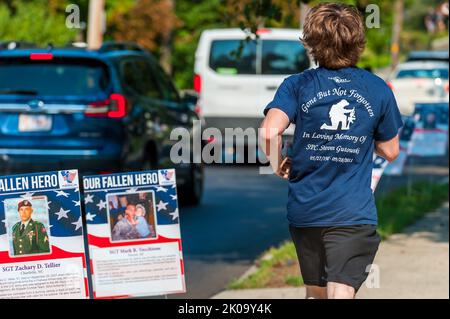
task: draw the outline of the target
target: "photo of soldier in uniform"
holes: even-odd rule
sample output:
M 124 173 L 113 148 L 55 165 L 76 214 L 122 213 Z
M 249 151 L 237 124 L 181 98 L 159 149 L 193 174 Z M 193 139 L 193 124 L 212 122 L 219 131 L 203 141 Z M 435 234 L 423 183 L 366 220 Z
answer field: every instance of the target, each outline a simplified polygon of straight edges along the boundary
M 123 241 L 149 239 L 157 237 L 156 230 L 156 213 L 154 195 L 154 191 L 146 191 L 146 192 L 111 194 L 107 195 L 108 211 L 108 216 L 111 232 L 111 241 Z
M 8 237 L 10 245 L 9 253 L 11 257 L 15 257 L 27 255 L 44 254 L 51 253 L 51 247 L 50 243 L 48 207 L 46 196 L 38 196 L 27 199 L 21 198 L 5 199 L 5 213 Z

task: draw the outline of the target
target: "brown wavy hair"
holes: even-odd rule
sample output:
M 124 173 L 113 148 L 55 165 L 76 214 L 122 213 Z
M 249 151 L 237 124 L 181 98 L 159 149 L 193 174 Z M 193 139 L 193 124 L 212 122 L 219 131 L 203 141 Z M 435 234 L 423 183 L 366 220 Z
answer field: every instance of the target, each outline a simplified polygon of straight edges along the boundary
M 302 42 L 319 65 L 329 69 L 338 69 L 346 67 L 355 66 L 365 47 L 365 32 L 362 17 L 356 7 L 344 4 L 324 3 L 311 8 L 306 17 L 303 32 Z

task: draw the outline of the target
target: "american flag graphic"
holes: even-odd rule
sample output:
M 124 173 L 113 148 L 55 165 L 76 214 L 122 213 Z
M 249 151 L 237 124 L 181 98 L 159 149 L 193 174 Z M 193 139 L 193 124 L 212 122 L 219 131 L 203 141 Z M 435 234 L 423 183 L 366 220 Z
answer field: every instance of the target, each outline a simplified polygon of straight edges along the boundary
M 73 188 L 37 190 L 20 192 L 4 193 L 0 193 L 0 263 L 9 263 L 48 260 L 67 258 L 81 258 L 85 275 L 85 287 L 86 297 L 89 297 L 85 252 L 83 234 L 83 227 L 81 214 L 80 195 L 79 190 L 75 184 Z M 11 234 L 7 235 L 13 225 L 7 223 L 5 202 L 11 201 L 11 199 L 27 199 L 33 203 L 33 198 L 46 197 L 47 201 L 48 220 L 47 231 L 50 235 L 49 240 L 51 247 L 51 253 L 34 256 L 32 254 L 21 257 L 11 257 L 9 255 Z M 49 173 L 41 173 L 48 175 Z
M 34 192 L 29 192 L 21 194 L 14 194 L 1 196 L 0 210 L 2 211 L 3 222 L 0 226 L 0 236 L 7 234 L 5 226 L 6 222 L 4 214 L 4 200 L 10 198 L 18 198 L 18 197 L 32 201 L 33 197 L 46 196 L 49 214 L 50 228 L 51 237 L 61 238 L 68 237 L 77 237 L 82 236 L 82 227 L 80 205 L 80 197 L 78 189 L 73 188 L 71 189 Z
M 77 176 L 77 171 L 69 170 L 60 171 L 63 178 L 63 180 L 69 183 L 72 183 L 75 179 Z
M 178 291 L 164 291 L 158 292 L 152 291 L 140 295 L 158 295 L 172 293 L 179 293 L 185 291 L 184 275 L 184 267 L 182 253 L 180 226 L 180 222 L 176 183 L 169 185 L 140 185 L 133 187 L 127 187 L 84 190 L 84 203 L 88 237 L 88 242 L 91 253 L 91 258 L 93 258 L 93 250 L 117 247 L 122 247 L 140 245 L 145 245 L 174 243 L 178 245 L 178 249 L 180 257 L 180 276 L 183 289 Z M 145 238 L 128 241 L 113 241 L 111 238 L 111 227 L 115 227 L 109 224 L 108 218 L 116 218 L 112 211 L 117 211 L 111 208 L 110 216 L 107 216 L 111 198 L 133 196 L 140 193 L 153 193 L 154 208 L 155 208 L 156 237 L 152 238 Z M 121 298 L 134 296 L 132 294 L 125 293 L 118 295 L 111 295 L 107 297 L 98 296 L 95 281 L 93 282 L 93 294 L 94 298 Z M 161 176 L 170 171 L 169 179 L 175 178 L 175 170 L 159 170 L 159 183 L 163 182 Z M 95 279 L 94 267 L 91 267 L 91 275 Z M 144 173 L 142 172 L 130 172 L 129 175 Z M 83 179 L 97 178 L 95 176 L 88 176 Z M 149 289 L 152 288 L 150 283 L 148 285 Z M 95 259 L 90 261 L 95 264 Z M 145 173 L 150 173 L 155 171 L 149 171 Z
M 169 170 L 165 169 L 167 170 L 161 170 L 161 173 L 167 181 L 173 180 L 172 179 L 174 175 L 174 171 L 173 170 Z
M 125 192 L 133 193 L 153 190 L 155 193 L 155 201 L 158 225 L 177 225 L 179 223 L 179 219 L 177 199 L 176 185 L 172 185 L 168 186 L 150 186 L 125 189 Z M 108 223 L 107 216 L 107 194 L 123 193 L 124 189 L 116 189 L 112 190 L 103 190 L 90 192 L 86 192 L 84 196 L 85 209 L 86 213 L 86 221 L 88 225 Z

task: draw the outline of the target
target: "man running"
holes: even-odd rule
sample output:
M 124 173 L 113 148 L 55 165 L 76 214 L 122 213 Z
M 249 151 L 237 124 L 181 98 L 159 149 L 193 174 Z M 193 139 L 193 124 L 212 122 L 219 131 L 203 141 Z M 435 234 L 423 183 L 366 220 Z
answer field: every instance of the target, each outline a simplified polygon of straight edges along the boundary
M 343 4 L 326 3 L 312 8 L 306 17 L 302 42 L 320 67 L 287 77 L 277 91 L 273 100 L 264 110 L 265 118 L 261 126 L 260 135 L 262 147 L 277 175 L 289 180 L 289 191 L 287 209 L 290 232 L 295 245 L 308 298 L 354 298 L 357 291 L 366 279 L 381 240 L 376 230 L 377 213 L 371 187 L 373 151 L 391 162 L 399 155 L 398 131 L 403 124 L 393 93 L 382 79 L 355 66 L 365 46 L 365 37 L 362 19 L 356 8 Z M 281 135 L 291 122 L 296 125 L 291 158 L 281 158 Z M 350 138 L 342 139 L 343 133 Z

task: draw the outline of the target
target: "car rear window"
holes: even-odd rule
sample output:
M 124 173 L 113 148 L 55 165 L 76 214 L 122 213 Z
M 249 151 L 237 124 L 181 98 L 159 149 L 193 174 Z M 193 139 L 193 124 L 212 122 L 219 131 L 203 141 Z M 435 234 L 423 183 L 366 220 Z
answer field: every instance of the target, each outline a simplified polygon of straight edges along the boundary
M 94 59 L 80 58 L 55 58 L 51 60 L 31 60 L 28 58 L 2 58 L 0 61 L 0 95 L 5 94 L 23 94 L 43 96 L 92 96 L 107 91 L 109 87 L 109 76 L 107 68 L 102 62 Z
M 248 74 L 287 75 L 301 72 L 310 67 L 310 61 L 305 49 L 299 41 L 285 40 L 263 40 L 258 42 L 254 40 L 237 40 L 218 40 L 212 41 L 210 53 L 209 66 L 215 71 L 220 74 L 236 75 L 237 74 Z
M 407 61 L 436 61 L 449 62 L 449 52 L 447 51 L 411 51 L 409 55 Z
M 310 64 L 308 56 L 304 47 L 299 41 L 285 40 L 262 40 L 262 74 L 292 74 L 301 72 L 310 67 Z
M 256 74 L 256 42 L 252 40 L 247 41 L 245 40 L 217 40 L 212 42 L 211 47 L 209 64 L 212 69 L 218 73 L 223 74 Z
M 408 70 L 400 70 L 398 73 L 396 78 L 400 79 L 405 78 L 443 78 L 448 79 L 449 77 L 449 73 L 448 69 L 410 69 Z

